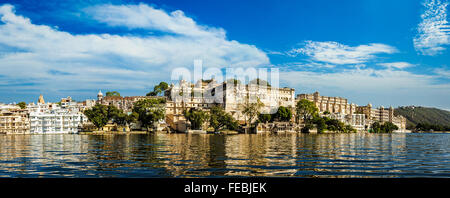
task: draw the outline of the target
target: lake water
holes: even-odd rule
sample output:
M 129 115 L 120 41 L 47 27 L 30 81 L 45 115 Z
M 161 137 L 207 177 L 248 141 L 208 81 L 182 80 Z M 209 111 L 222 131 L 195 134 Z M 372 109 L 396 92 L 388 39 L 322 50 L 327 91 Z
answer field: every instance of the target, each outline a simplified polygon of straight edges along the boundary
M 44 135 L 0 135 L 0 177 L 165 177 L 221 177 L 244 176 L 295 177 L 450 177 L 450 134 L 364 134 L 250 134 L 228 135 L 206 134 L 140 134 L 118 135 L 88 135 L 66 134 Z

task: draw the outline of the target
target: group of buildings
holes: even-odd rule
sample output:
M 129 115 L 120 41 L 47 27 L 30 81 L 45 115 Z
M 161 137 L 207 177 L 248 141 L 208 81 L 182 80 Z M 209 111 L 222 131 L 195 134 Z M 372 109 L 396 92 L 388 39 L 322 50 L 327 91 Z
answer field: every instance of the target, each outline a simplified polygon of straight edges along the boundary
M 77 133 L 83 130 L 96 130 L 95 126 L 93 125 L 83 113 L 84 110 L 91 108 L 96 104 L 113 105 L 127 113 L 131 113 L 133 105 L 137 101 L 148 98 L 153 98 L 150 96 L 134 96 L 130 97 L 112 96 L 104 96 L 100 90 L 97 95 L 97 99 L 90 99 L 80 102 L 75 102 L 69 95 L 67 98 L 63 98 L 57 103 L 46 102 L 41 94 L 36 103 L 29 103 L 23 108 L 16 104 L 0 104 L 0 133 L 15 134 L 40 134 L 63 133 Z M 109 130 L 116 128 L 118 126 L 107 125 L 102 129 Z
M 230 80 L 219 83 L 213 79 L 209 80 L 199 80 L 195 83 L 188 82 L 181 80 L 177 85 L 171 84 L 165 92 L 167 98 L 166 107 L 166 122 L 171 128 L 177 131 L 187 131 L 189 123 L 184 116 L 183 112 L 193 108 L 199 110 L 207 111 L 214 106 L 220 106 L 235 119 L 243 125 L 247 119 L 246 115 L 242 112 L 242 105 L 245 103 L 253 103 L 258 101 L 264 104 L 261 111 L 265 113 L 275 113 L 279 106 L 283 106 L 293 108 L 295 107 L 295 90 L 291 88 L 274 88 L 266 84 L 262 85 L 255 83 L 243 84 L 236 80 Z
M 243 124 L 248 120 L 242 109 L 242 104 L 259 101 L 262 105 L 262 113 L 275 113 L 280 106 L 288 107 L 295 114 L 295 106 L 299 100 L 305 99 L 313 102 L 319 110 L 319 115 L 336 119 L 347 124 L 360 131 L 367 131 L 373 122 L 391 122 L 398 126 L 399 130 L 406 130 L 406 119 L 401 116 L 394 116 L 394 111 L 392 107 L 388 108 L 380 107 L 374 109 L 370 103 L 366 106 L 360 106 L 348 102 L 346 98 L 321 96 L 318 92 L 311 94 L 303 94 L 295 95 L 295 90 L 291 88 L 276 88 L 266 84 L 255 83 L 243 84 L 236 80 L 217 82 L 213 79 L 210 80 L 199 80 L 193 83 L 182 80 L 176 85 L 171 84 L 162 97 L 166 98 L 165 109 L 165 120 L 161 121 L 173 131 L 188 131 L 190 124 L 184 116 L 185 110 L 194 109 L 207 111 L 214 106 L 220 106 L 235 119 Z M 25 109 L 13 104 L 0 104 L 0 133 L 22 134 L 35 133 L 41 134 L 52 133 L 76 133 L 81 129 L 92 125 L 82 112 L 96 104 L 113 105 L 127 113 L 131 113 L 135 102 L 150 98 L 155 98 L 155 96 L 132 96 L 128 97 L 116 96 L 106 96 L 100 91 L 97 95 L 97 99 L 87 100 L 80 102 L 75 102 L 70 97 L 64 98 L 58 103 L 46 103 L 41 95 L 36 103 L 27 104 Z M 294 115 L 291 122 L 260 123 L 257 127 L 257 132 L 266 131 L 274 132 L 285 131 L 297 131 L 301 125 L 295 124 Z
M 87 123 L 88 121 L 87 117 L 82 114 L 82 108 L 84 105 L 74 102 L 70 97 L 61 99 L 60 103 L 45 103 L 43 96 L 41 94 L 37 102 L 38 103 L 28 103 L 24 109 L 19 106 L 14 104 L 6 104 L 0 105 L 0 133 L 15 134 L 39 134 L 62 133 L 77 133 L 79 128 L 83 123 Z
M 373 108 L 371 104 L 364 106 L 359 106 L 353 103 L 348 103 L 348 99 L 340 97 L 335 97 L 321 96 L 319 92 L 316 92 L 311 94 L 301 94 L 297 95 L 296 101 L 303 99 L 311 101 L 315 104 L 319 111 L 319 115 L 329 117 L 340 121 L 350 125 L 359 131 L 367 131 L 374 122 L 378 122 L 382 123 L 386 122 L 390 122 L 394 124 L 398 127 L 400 131 L 406 131 L 406 118 L 402 116 L 395 116 L 393 107 L 385 108 L 382 106 L 378 108 Z
M 166 122 L 173 129 L 180 131 L 186 131 L 190 123 L 184 117 L 183 112 L 192 108 L 207 111 L 213 106 L 218 105 L 222 107 L 226 112 L 230 114 L 243 125 L 247 119 L 246 115 L 242 113 L 242 104 L 259 100 L 263 105 L 262 112 L 272 114 L 276 112 L 279 106 L 283 106 L 291 109 L 291 112 L 295 113 L 295 106 L 299 100 L 305 99 L 313 102 L 319 111 L 319 115 L 339 120 L 344 123 L 350 125 L 358 131 L 367 131 L 374 122 L 391 122 L 399 127 L 399 131 L 406 131 L 406 118 L 399 116 L 394 116 L 394 109 L 391 107 L 387 109 L 383 107 L 373 108 L 370 103 L 366 106 L 359 106 L 353 103 L 349 103 L 347 99 L 340 97 L 334 97 L 322 96 L 317 92 L 310 94 L 298 94 L 296 97 L 294 88 L 275 88 L 268 85 L 261 85 L 257 83 L 242 84 L 235 80 L 229 80 L 224 82 L 218 83 L 213 80 L 198 80 L 195 84 L 181 80 L 178 85 L 171 84 L 164 94 L 168 99 L 166 106 Z M 294 115 L 290 122 L 259 123 L 256 128 L 256 132 L 261 132 L 298 131 L 304 125 L 295 123 Z

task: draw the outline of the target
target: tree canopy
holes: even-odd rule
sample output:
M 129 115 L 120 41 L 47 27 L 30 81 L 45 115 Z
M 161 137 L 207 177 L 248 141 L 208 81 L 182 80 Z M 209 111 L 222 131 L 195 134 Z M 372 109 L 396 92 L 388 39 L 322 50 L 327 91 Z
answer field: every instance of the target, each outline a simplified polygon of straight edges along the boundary
M 223 108 L 219 106 L 215 106 L 210 109 L 209 123 L 211 127 L 213 127 L 216 132 L 222 129 L 226 129 L 235 130 L 238 128 L 238 123 L 230 114 L 225 112 Z
M 122 109 L 118 109 L 118 108 L 112 105 L 109 105 L 108 108 L 108 119 L 111 120 L 112 120 L 112 122 L 120 126 L 125 126 L 132 123 L 137 121 L 138 115 L 138 114 L 134 112 L 130 114 L 125 113 Z
M 313 102 L 306 99 L 301 99 L 303 100 L 298 101 L 296 105 L 296 119 L 298 123 L 301 119 L 307 124 L 310 124 L 312 119 L 318 114 L 318 109 Z
M 262 123 L 271 122 L 272 122 L 273 118 L 272 120 L 272 114 L 261 114 L 261 112 L 258 116 L 258 121 Z
M 261 110 L 264 105 L 260 100 L 259 97 L 256 102 L 252 103 L 248 102 L 248 100 L 243 104 L 241 106 L 242 112 L 247 118 L 246 122 L 251 125 L 254 119 L 259 115 Z
M 158 85 L 154 86 L 154 87 L 153 91 L 150 92 L 145 95 L 149 96 L 156 96 L 162 93 L 169 88 L 169 85 L 165 82 L 160 82 Z
M 325 131 L 325 130 L 337 132 L 341 132 L 345 133 L 356 132 L 356 128 L 355 130 L 351 125 L 347 125 L 344 123 L 336 119 L 332 119 L 327 117 L 323 117 L 315 116 L 312 121 L 312 123 L 316 126 L 318 133 L 321 133 Z
M 24 102 L 20 102 L 17 104 L 21 109 L 25 109 L 27 104 Z
M 287 122 L 291 120 L 292 116 L 292 112 L 290 108 L 282 106 L 280 106 L 277 111 L 274 117 L 278 120 L 281 121 Z
M 416 131 L 450 131 L 450 126 L 437 125 L 433 124 L 425 123 L 420 123 L 416 125 L 415 128 Z
M 187 117 L 185 118 L 191 122 L 191 129 L 198 130 L 198 129 L 202 129 L 203 124 L 208 120 L 208 116 L 206 112 L 199 110 L 191 109 L 189 110 L 184 112 L 184 116 Z
M 398 130 L 398 127 L 394 124 L 390 122 L 386 122 L 382 124 L 379 122 L 375 122 L 371 125 L 371 129 L 370 132 L 375 133 L 390 133 L 394 131 L 394 130 Z
M 106 95 L 104 96 L 121 96 L 119 92 L 115 91 L 110 91 L 106 92 Z
M 156 98 L 151 98 L 153 99 L 147 99 L 138 101 L 134 104 L 133 111 L 134 115 L 138 121 L 140 121 L 143 127 L 149 127 L 153 126 L 154 123 L 160 120 L 165 118 L 165 111 L 163 103 L 165 102 L 165 100 Z
M 97 104 L 90 109 L 88 109 L 83 112 L 89 120 L 91 122 L 99 129 L 106 125 L 108 123 L 109 119 L 108 114 L 109 116 L 108 110 L 108 106 L 100 104 Z

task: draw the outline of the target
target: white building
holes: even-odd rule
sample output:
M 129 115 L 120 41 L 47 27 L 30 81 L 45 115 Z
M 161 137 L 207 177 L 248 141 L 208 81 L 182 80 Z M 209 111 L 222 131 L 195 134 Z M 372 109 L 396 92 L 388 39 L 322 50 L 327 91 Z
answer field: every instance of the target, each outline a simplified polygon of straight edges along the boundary
M 69 112 L 64 109 L 56 109 L 54 110 L 50 110 L 42 112 L 30 112 L 30 133 L 40 133 L 44 134 L 53 133 L 78 133 L 78 128 L 82 121 L 82 115 L 77 112 Z
M 78 133 L 78 127 L 84 122 L 88 119 L 82 114 L 74 103 L 69 98 L 65 103 L 60 106 L 56 104 L 48 103 L 41 102 L 41 101 L 36 104 L 32 103 L 27 106 L 30 112 L 29 114 L 30 126 L 30 133 L 48 134 L 51 133 Z

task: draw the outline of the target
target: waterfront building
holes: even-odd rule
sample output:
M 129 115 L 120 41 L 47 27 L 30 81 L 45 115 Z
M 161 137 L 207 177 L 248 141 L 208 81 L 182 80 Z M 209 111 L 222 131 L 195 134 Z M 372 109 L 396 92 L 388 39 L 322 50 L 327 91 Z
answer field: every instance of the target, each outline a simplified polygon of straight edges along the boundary
M 216 105 L 211 97 L 204 97 L 208 90 L 210 91 L 219 85 L 213 80 L 199 80 L 195 84 L 188 82 L 184 80 L 180 80 L 178 85 L 171 84 L 164 94 L 167 99 L 165 109 L 166 107 L 166 116 L 165 123 L 173 129 L 177 131 L 186 131 L 190 124 L 184 116 L 184 111 L 188 111 L 191 109 L 203 110 L 206 111 L 210 108 Z
M 353 103 L 349 104 L 347 98 L 337 97 L 321 96 L 319 92 L 316 92 L 312 94 L 298 94 L 296 98 L 296 102 L 297 102 L 302 99 L 306 99 L 310 101 L 314 102 L 319 111 L 319 113 L 329 112 L 330 113 L 338 113 L 346 115 L 347 114 L 351 114 L 355 113 L 357 105 Z
M 77 105 L 77 103 L 73 101 L 71 97 L 69 96 L 65 98 L 62 98 L 60 101 L 60 107 L 63 108 L 78 108 Z
M 87 99 L 87 100 L 80 102 L 77 103 L 77 106 L 80 112 L 84 112 L 83 111 L 91 108 L 96 105 L 96 100 L 94 99 Z
M 140 100 L 155 98 L 162 98 L 164 97 L 152 96 L 129 96 L 125 97 L 119 96 L 103 96 L 102 92 L 100 90 L 97 95 L 97 99 L 96 104 L 108 105 L 112 105 L 120 109 L 124 110 L 124 112 L 131 112 L 134 104 L 135 103 Z
M 28 110 L 26 109 L 22 109 L 16 105 L 0 105 L 0 133 L 13 134 L 25 134 L 29 133 L 29 123 Z
M 296 100 L 297 102 L 302 99 L 306 99 L 310 101 L 314 102 L 319 111 L 319 115 L 329 117 L 340 121 L 351 126 L 359 131 L 365 131 L 369 129 L 371 125 L 375 122 L 390 122 L 398 126 L 400 131 L 406 130 L 406 119 L 402 116 L 394 116 L 394 110 L 392 107 L 388 108 L 385 108 L 382 106 L 378 108 L 373 108 L 371 104 L 364 106 L 358 106 L 354 103 L 349 104 L 347 98 L 338 97 L 334 97 L 322 96 L 318 93 L 320 92 L 316 92 L 312 94 L 298 94 Z
M 369 104 L 365 106 L 361 106 L 357 107 L 357 111 L 360 112 L 365 115 L 366 119 L 370 120 L 367 124 L 368 127 L 375 122 L 379 122 L 382 123 L 386 122 L 390 122 L 396 125 L 399 129 L 399 131 L 405 131 L 406 129 L 406 118 L 400 115 L 399 116 L 395 116 L 393 107 L 387 108 L 385 108 L 382 106 L 378 108 L 372 108 L 372 106 L 369 102 Z
M 69 112 L 64 109 L 55 109 L 42 112 L 38 111 L 39 112 L 30 112 L 30 133 L 40 133 L 44 134 L 53 133 L 77 133 L 80 125 L 82 121 L 82 114 L 73 112 Z
M 292 122 L 272 122 L 270 123 L 258 123 L 256 129 L 256 133 L 267 133 L 265 132 L 274 133 L 293 132 L 301 131 L 300 130 L 300 125 L 298 125 Z
M 372 108 L 372 106 L 370 103 L 366 106 L 360 106 L 357 108 L 358 112 L 360 112 L 366 115 L 367 118 L 373 122 L 377 121 L 378 122 L 392 122 L 394 117 L 394 111 L 392 107 L 391 107 L 388 109 L 386 109 L 382 106 L 378 108 Z
M 266 113 L 275 113 L 280 105 L 293 109 L 295 106 L 295 90 L 291 88 L 276 88 L 269 86 L 261 86 L 253 83 L 245 84 L 235 83 L 231 81 L 227 82 L 217 83 L 214 79 L 208 80 L 199 79 L 195 84 L 181 79 L 177 86 L 171 84 L 164 94 L 168 99 L 166 103 L 166 121 L 169 126 L 178 131 L 186 131 L 188 123 L 184 117 L 183 112 L 193 108 L 200 110 L 207 111 L 214 106 L 220 106 L 224 108 L 225 112 L 229 113 L 242 124 L 245 123 L 246 117 L 242 112 L 242 105 L 246 102 L 256 102 L 258 98 L 264 105 L 262 111 Z
M 353 114 L 348 114 L 346 117 L 346 121 L 343 123 L 347 123 L 349 124 L 358 131 L 363 131 L 367 130 L 367 128 L 365 116 L 364 114 L 360 114 L 357 113 Z
M 351 114 L 333 113 L 329 113 L 331 114 L 322 114 L 322 116 L 329 117 L 329 118 L 339 120 L 339 121 L 349 125 L 356 129 L 358 131 L 363 131 L 367 129 L 365 115 L 363 114 L 359 114 L 355 113 Z
M 366 122 L 366 118 L 364 114 L 357 112 L 358 105 L 352 103 L 348 103 L 348 99 L 340 97 L 321 96 L 319 92 L 317 92 L 310 94 L 298 94 L 296 98 L 296 102 L 301 101 L 299 100 L 305 99 L 313 102 L 318 109 L 320 116 L 324 116 L 341 121 L 342 122 L 350 125 L 358 131 L 362 131 L 367 129 Z
M 277 88 L 269 86 L 260 85 L 251 83 L 246 85 L 242 84 L 236 84 L 232 82 L 223 82 L 221 91 L 223 92 L 218 94 L 223 97 L 223 102 L 221 104 L 225 111 L 230 113 L 235 119 L 243 123 L 247 118 L 242 112 L 242 104 L 249 102 L 255 102 L 259 99 L 263 106 L 261 110 L 263 114 L 264 113 L 273 114 L 277 112 L 279 106 L 283 106 L 291 109 L 291 111 L 294 111 L 295 103 L 295 89 L 291 88 Z
M 75 103 L 68 97 L 61 100 L 61 105 L 54 103 L 45 103 L 42 94 L 39 99 L 37 104 L 31 103 L 26 106 L 29 112 L 29 129 L 30 133 L 37 133 L 41 134 L 54 133 L 77 133 L 80 126 L 83 122 L 87 122 L 87 117 L 82 114 L 79 110 Z

